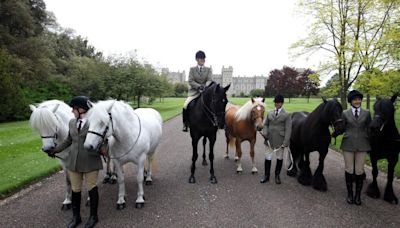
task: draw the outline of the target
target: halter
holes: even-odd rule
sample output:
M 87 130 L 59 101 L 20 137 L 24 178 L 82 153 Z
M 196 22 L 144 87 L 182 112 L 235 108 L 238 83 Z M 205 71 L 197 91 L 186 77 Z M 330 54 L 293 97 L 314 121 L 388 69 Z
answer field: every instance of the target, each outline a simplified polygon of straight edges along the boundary
M 139 123 L 139 132 L 138 136 L 135 141 L 133 145 L 127 150 L 127 152 L 122 155 L 118 157 L 115 157 L 109 156 L 110 159 L 119 159 L 122 157 L 123 157 L 129 153 L 137 143 L 139 138 L 141 134 L 141 121 L 138 115 L 134 112 L 138 119 Z M 96 149 L 96 151 L 98 151 L 100 147 L 100 145 L 104 145 L 108 140 L 105 137 L 109 129 L 109 126 L 107 126 L 102 134 L 97 132 L 91 131 L 89 131 L 87 132 L 98 136 L 102 138 L 102 140 L 101 142 Z M 111 124 L 112 130 L 114 134 L 114 132 L 113 121 L 111 113 L 108 113 Z
M 379 129 L 380 133 L 381 131 L 382 133 L 383 129 L 389 120 L 387 119 L 385 122 L 384 120 L 380 115 L 376 114 L 375 116 L 374 114 L 374 118 L 379 119 L 381 119 L 383 123 L 382 124 L 380 128 Z

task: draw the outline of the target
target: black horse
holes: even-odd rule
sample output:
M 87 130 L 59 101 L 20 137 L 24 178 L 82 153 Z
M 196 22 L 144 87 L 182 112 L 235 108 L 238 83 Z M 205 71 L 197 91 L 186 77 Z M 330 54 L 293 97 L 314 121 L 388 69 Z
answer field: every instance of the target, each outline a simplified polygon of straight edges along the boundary
M 203 142 L 203 147 L 208 137 L 209 142 L 210 178 L 210 183 L 217 183 L 217 180 L 214 174 L 214 168 L 213 164 L 214 154 L 213 150 L 216 139 L 216 135 L 218 128 L 223 129 L 225 125 L 225 108 L 228 101 L 227 100 L 226 91 L 229 89 L 230 85 L 223 87 L 214 82 L 204 89 L 204 90 L 199 97 L 191 102 L 188 106 L 188 119 L 193 150 L 191 170 L 191 174 L 189 179 L 189 183 L 195 183 L 196 181 L 194 175 L 196 167 L 195 163 L 196 163 L 198 156 L 197 145 L 201 137 L 204 137 Z M 203 164 L 204 166 L 204 159 Z
M 387 183 L 384 195 L 384 200 L 388 202 L 397 204 L 398 200 L 393 191 L 392 183 L 394 175 L 394 169 L 398 161 L 400 149 L 400 136 L 396 126 L 394 117 L 395 111 L 394 102 L 396 101 L 397 95 L 393 95 L 390 99 L 382 98 L 377 100 L 374 105 L 374 117 L 370 125 L 371 131 L 370 141 L 371 147 L 370 156 L 372 167 L 373 182 L 367 187 L 367 195 L 374 198 L 380 198 L 380 192 L 377 183 L 377 177 L 378 173 L 377 162 L 380 159 L 387 159 L 388 163 L 388 168 Z
M 292 115 L 292 130 L 290 144 L 290 148 L 294 162 L 291 169 L 286 173 L 290 176 L 296 176 L 298 167 L 300 170 L 300 175 L 298 176 L 298 180 L 301 184 L 306 185 L 312 184 L 315 189 L 323 191 L 327 191 L 327 186 L 326 181 L 323 175 L 324 164 L 324 160 L 328 152 L 328 148 L 331 141 L 331 135 L 328 127 L 333 125 L 334 131 L 332 135 L 334 137 L 344 132 L 344 123 L 342 117 L 342 108 L 339 102 L 335 99 L 329 100 L 329 101 L 323 98 L 323 103 L 318 106 L 312 113 L 302 112 L 294 112 Z M 312 178 L 310 166 L 309 156 L 312 151 L 319 151 L 319 164 Z

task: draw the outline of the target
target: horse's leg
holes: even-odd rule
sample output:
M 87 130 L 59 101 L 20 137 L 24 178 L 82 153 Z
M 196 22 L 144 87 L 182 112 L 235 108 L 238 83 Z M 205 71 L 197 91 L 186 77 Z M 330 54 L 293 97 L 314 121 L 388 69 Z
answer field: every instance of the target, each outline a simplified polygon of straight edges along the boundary
M 229 144 L 231 139 L 230 135 L 228 131 L 228 129 L 225 129 L 226 145 L 226 152 L 224 158 L 229 159 L 229 154 L 228 156 L 229 152 Z
M 152 153 L 149 153 L 146 160 L 147 162 L 147 167 L 148 167 L 145 179 L 145 184 L 148 185 L 152 185 L 152 165 L 154 157 L 154 152 L 150 152 Z
M 110 158 L 107 157 L 106 160 L 106 173 L 103 180 L 103 184 L 111 182 L 110 181 L 111 176 L 110 167 Z
M 372 167 L 372 171 L 373 181 L 368 185 L 366 193 L 367 195 L 373 198 L 379 198 L 380 196 L 380 191 L 377 182 L 378 171 L 377 164 L 377 159 L 373 153 L 375 153 L 373 150 L 370 154 L 371 163 Z
M 196 167 L 195 167 L 198 156 L 197 147 L 198 142 L 200 138 L 196 135 L 193 135 L 192 138 L 192 146 L 193 152 L 192 157 L 191 174 L 189 179 L 189 183 L 195 183 L 196 181 L 194 175 Z M 211 143 L 210 144 L 211 146 Z
M 113 184 L 117 183 L 117 175 L 115 165 L 111 160 L 113 159 L 109 158 L 110 162 L 110 171 L 111 173 L 110 182 L 108 183 Z
M 207 166 L 206 155 L 206 148 L 207 138 L 205 137 L 203 137 L 203 157 L 202 155 L 203 160 L 202 164 L 203 166 Z
M 254 159 L 255 155 L 255 151 L 254 148 L 256 141 L 254 138 L 252 141 L 251 139 L 250 146 L 250 154 L 252 161 L 252 174 L 254 174 L 258 172 L 257 168 L 256 168 Z
M 395 156 L 389 156 L 388 159 L 388 167 L 387 182 L 384 195 L 384 200 L 390 203 L 398 204 L 398 200 L 396 196 L 393 191 L 393 185 L 394 169 L 397 163 L 398 159 L 398 155 L 399 154 L 395 153 Z
M 139 159 L 138 163 L 137 178 L 138 190 L 137 197 L 135 205 L 136 208 L 143 208 L 144 206 L 144 192 L 143 188 L 144 174 L 144 168 L 146 160 L 146 154 L 142 154 L 142 155 Z
M 116 159 L 113 159 L 113 163 L 116 171 L 117 173 L 118 190 L 118 194 L 117 209 L 118 210 L 124 209 L 126 207 L 125 196 L 125 189 L 124 176 L 122 168 L 123 168 L 121 163 Z
M 298 178 L 298 182 L 304 185 L 310 185 L 312 181 L 312 176 L 310 166 L 309 156 L 309 152 L 305 152 L 301 155 L 300 166 L 300 174 Z M 304 155 L 304 159 L 303 157 Z
M 217 179 L 214 174 L 214 168 L 213 164 L 214 156 L 214 151 L 213 153 L 214 146 L 216 139 L 216 131 L 214 134 L 209 137 L 209 143 L 210 151 L 209 155 L 210 165 L 210 181 L 212 184 L 216 184 L 217 183 Z
M 240 138 L 236 138 L 235 145 L 236 145 L 236 149 L 237 159 L 235 159 L 237 163 L 237 173 L 241 174 L 243 170 L 242 168 L 241 161 L 242 152 L 241 147 L 241 140 Z
M 323 174 L 324 166 L 324 161 L 328 152 L 328 149 L 321 151 L 319 151 L 319 163 L 317 168 L 314 174 L 312 182 L 314 189 L 321 191 L 327 191 L 327 184 L 325 178 Z
M 66 184 L 65 201 L 64 199 L 63 204 L 61 210 L 67 210 L 71 209 L 72 204 L 71 198 L 72 194 L 71 183 L 67 168 L 66 167 L 65 163 L 61 160 L 60 159 L 60 163 L 64 172 L 65 176 Z

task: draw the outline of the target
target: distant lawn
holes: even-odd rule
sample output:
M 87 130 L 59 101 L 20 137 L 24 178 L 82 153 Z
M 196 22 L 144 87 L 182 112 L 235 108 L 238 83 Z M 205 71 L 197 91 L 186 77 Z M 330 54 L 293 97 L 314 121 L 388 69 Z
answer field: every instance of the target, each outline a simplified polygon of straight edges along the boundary
M 31 129 L 28 121 L 20 121 L 16 122 L 4 123 L 0 124 L 0 198 L 4 198 L 11 193 L 33 182 L 61 169 L 60 168 L 58 160 L 49 158 L 45 153 L 41 151 L 41 140 L 39 134 Z M 166 98 L 161 101 L 158 99 L 150 105 L 144 103 L 141 107 L 152 107 L 159 111 L 164 121 L 165 121 L 181 113 L 183 103 L 185 98 Z
M 284 109 L 290 112 L 299 111 L 306 111 L 310 112 L 314 110 L 318 105 L 322 103 L 322 99 L 318 98 L 312 98 L 308 104 L 307 99 L 303 98 L 292 98 L 289 104 L 288 98 L 285 98 Z M 229 101 L 230 102 L 237 105 L 242 105 L 247 102 L 251 98 L 230 98 Z M 331 146 L 331 148 L 336 150 L 340 152 L 340 147 L 342 140 L 342 136 L 338 136 L 336 140 L 336 144 Z M 387 164 L 388 164 L 386 160 L 379 160 L 378 163 L 378 168 L 386 172 L 387 170 Z M 274 107 L 273 98 L 267 98 L 265 102 L 266 104 L 267 110 L 272 110 Z M 396 113 L 395 119 L 398 129 L 400 129 L 400 113 L 398 110 Z M 398 163 L 395 169 L 395 175 L 400 178 L 400 164 Z M 370 166 L 370 160 L 369 156 L 366 156 L 366 161 Z M 371 110 L 373 105 L 374 101 L 371 101 Z M 332 144 L 335 142 L 332 140 Z M 362 104 L 365 105 L 365 103 Z

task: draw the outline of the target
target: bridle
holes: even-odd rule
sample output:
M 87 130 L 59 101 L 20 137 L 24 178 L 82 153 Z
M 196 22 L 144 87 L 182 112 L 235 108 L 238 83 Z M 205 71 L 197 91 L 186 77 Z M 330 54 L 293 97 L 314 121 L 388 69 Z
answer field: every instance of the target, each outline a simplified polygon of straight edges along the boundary
M 41 138 L 44 139 L 51 138 L 53 139 L 53 143 L 56 145 L 57 145 L 56 141 L 58 138 L 58 128 L 56 124 L 56 129 L 54 134 L 52 135 L 42 136 L 41 134 Z M 56 118 L 58 123 L 57 124 L 59 123 L 59 120 L 56 114 L 54 113 L 53 113 Z
M 99 133 L 94 131 L 88 131 L 88 133 L 90 133 L 100 137 L 102 139 L 101 143 L 99 143 L 96 149 L 97 152 L 101 146 L 107 143 L 108 143 L 108 139 L 106 137 L 107 133 L 109 129 L 109 126 L 106 126 L 105 131 L 104 129 L 103 133 Z M 141 121 L 138 115 L 134 112 L 138 119 L 139 123 L 139 133 L 134 143 L 123 155 L 116 157 L 109 156 L 110 159 L 119 159 L 123 157 L 129 153 L 137 143 L 139 138 L 141 134 Z M 113 118 L 112 117 L 111 112 L 108 113 L 110 119 L 112 132 L 114 132 L 113 122 Z M 115 136 L 114 137 L 115 139 Z
M 214 100 L 214 96 L 212 96 L 211 103 L 211 105 L 214 109 L 214 110 L 213 110 L 205 104 L 203 97 L 205 95 L 201 94 L 201 98 L 202 106 L 203 110 L 206 115 L 206 116 L 210 121 L 213 125 L 214 127 L 218 127 L 218 116 L 221 115 L 225 115 L 225 111 L 221 112 L 215 112 L 215 107 L 215 103 L 219 100 L 215 99 Z

